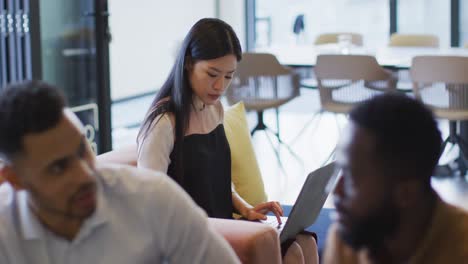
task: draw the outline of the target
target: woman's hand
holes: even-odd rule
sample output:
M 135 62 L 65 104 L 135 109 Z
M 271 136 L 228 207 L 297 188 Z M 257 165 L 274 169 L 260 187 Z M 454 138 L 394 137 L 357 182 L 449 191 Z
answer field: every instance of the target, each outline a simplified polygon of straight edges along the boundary
M 279 202 L 273 201 L 269 201 L 271 202 L 261 203 L 254 207 L 250 208 L 248 208 L 243 216 L 244 217 L 249 220 L 266 220 L 267 218 L 266 214 L 269 212 L 273 212 L 277 219 L 279 224 L 281 224 L 281 216 L 283 216 L 283 210 Z

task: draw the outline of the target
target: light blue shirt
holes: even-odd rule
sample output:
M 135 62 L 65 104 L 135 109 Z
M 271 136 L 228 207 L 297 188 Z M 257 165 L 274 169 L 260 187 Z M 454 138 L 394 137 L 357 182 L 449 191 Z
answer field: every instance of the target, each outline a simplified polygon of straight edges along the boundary
M 24 191 L 15 191 L 8 183 L 0 185 L 0 264 L 30 264 L 59 264 L 63 263 L 72 264 L 85 263 L 89 264 L 170 263 L 240 263 L 227 241 L 209 227 L 206 215 L 176 183 L 162 173 L 125 166 L 108 166 L 98 169 L 97 178 L 98 185 L 97 208 L 93 215 L 85 221 L 74 239 L 69 241 L 54 234 L 41 224 L 28 206 L 28 193 Z

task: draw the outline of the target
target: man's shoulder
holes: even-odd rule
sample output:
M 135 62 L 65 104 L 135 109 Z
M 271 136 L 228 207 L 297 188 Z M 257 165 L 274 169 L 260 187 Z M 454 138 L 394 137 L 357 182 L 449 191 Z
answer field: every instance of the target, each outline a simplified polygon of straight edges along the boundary
M 108 203 L 110 207 L 117 209 L 133 210 L 136 215 L 147 215 L 150 211 L 154 214 L 171 215 L 173 211 L 181 210 L 187 213 L 185 209 L 189 207 L 196 206 L 187 193 L 176 183 L 168 176 L 164 173 L 142 168 L 138 168 L 125 165 L 112 165 L 107 164 L 98 168 L 98 185 L 101 187 L 104 198 Z
M 468 210 L 464 209 L 445 202 L 442 202 L 443 209 L 442 210 L 443 215 L 439 216 L 444 220 L 442 221 L 447 221 L 447 223 L 442 225 L 446 226 L 441 228 L 443 229 L 451 229 L 451 233 L 458 234 L 460 239 L 464 240 L 464 242 L 468 243 Z M 447 230 L 442 233 L 447 233 Z
M 104 188 L 110 191 L 116 191 L 125 193 L 138 191 L 136 192 L 154 191 L 163 188 L 168 185 L 171 185 L 171 180 L 165 173 L 142 168 L 137 168 L 132 166 L 117 164 L 107 164 L 101 165 L 97 168 L 97 176 Z
M 429 244 L 426 248 L 427 254 L 432 259 L 439 259 L 441 263 L 456 263 L 463 259 L 468 258 L 468 210 L 458 207 L 440 200 L 438 205 L 436 219 L 437 219 L 430 228 L 434 228 L 434 235 L 431 239 Z M 436 263 L 440 262 L 434 261 Z
M 161 185 L 159 184 L 167 184 L 171 180 L 165 173 L 148 169 L 142 168 L 135 168 L 137 167 L 121 164 L 105 164 L 103 165 L 99 165 L 97 169 L 97 174 L 100 179 L 105 186 L 111 188 L 118 188 L 129 189 L 138 186 L 138 187 L 143 186 L 156 187 Z
M 329 228 L 328 233 L 326 240 L 326 244 L 324 256 L 324 263 L 338 263 L 342 264 L 355 263 L 360 263 L 358 260 L 364 258 L 363 252 L 354 251 L 353 249 L 345 244 L 340 237 L 338 231 L 338 227 L 337 223 L 332 223 Z

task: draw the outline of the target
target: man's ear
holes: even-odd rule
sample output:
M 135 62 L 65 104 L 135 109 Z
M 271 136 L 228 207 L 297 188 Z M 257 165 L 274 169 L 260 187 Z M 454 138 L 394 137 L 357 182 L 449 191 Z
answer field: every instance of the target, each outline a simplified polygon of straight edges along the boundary
M 16 190 L 20 190 L 24 189 L 16 173 L 10 165 L 2 165 L 0 168 L 0 176 L 2 177 L 13 186 Z

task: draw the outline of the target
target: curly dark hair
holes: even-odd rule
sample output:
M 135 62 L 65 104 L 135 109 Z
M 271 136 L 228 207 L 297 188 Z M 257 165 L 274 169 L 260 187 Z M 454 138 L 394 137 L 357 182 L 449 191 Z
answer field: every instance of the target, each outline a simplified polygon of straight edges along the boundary
M 404 95 L 396 94 L 385 94 L 377 96 L 362 103 L 351 111 L 350 116 L 352 122 L 366 129 L 372 133 L 376 139 L 375 154 L 383 167 L 385 173 L 396 179 L 406 179 L 415 178 L 425 183 L 426 187 L 430 187 L 430 178 L 438 162 L 441 152 L 442 141 L 440 132 L 431 110 L 429 109 L 421 102 Z
M 26 81 L 24 82 L 12 84 L 6 87 L 0 94 L 0 154 L 2 159 L 9 161 L 23 150 L 23 140 L 24 136 L 30 133 L 39 133 L 47 130 L 57 125 L 61 118 L 63 109 L 66 105 L 64 97 L 60 91 L 56 87 L 41 81 Z

